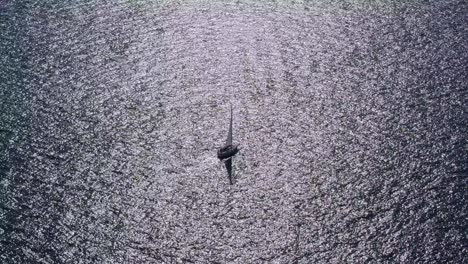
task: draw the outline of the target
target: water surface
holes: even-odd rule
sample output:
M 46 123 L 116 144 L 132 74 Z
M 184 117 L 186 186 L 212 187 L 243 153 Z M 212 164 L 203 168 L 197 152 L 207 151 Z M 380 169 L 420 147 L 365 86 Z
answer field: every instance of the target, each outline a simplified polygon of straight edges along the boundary
M 305 3 L 301 1 L 240 1 L 233 3 L 198 1 L 76 1 L 72 4 L 59 1 L 0 1 L 0 177 L 0 259 L 2 263 L 393 263 L 464 263 L 467 253 L 467 88 L 467 1 L 413 1 L 397 5 L 384 1 L 369 4 L 359 1 Z M 227 132 L 230 102 L 234 107 L 234 138 L 243 148 L 235 160 L 235 184 L 230 186 L 223 164 L 216 159 L 216 149 L 223 144 Z

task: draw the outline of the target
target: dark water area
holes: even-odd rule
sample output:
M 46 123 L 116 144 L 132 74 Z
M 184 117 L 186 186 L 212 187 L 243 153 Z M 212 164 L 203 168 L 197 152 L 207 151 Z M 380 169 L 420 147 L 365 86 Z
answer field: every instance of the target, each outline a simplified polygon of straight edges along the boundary
M 230 3 L 218 1 L 16 1 L 0 0 L 0 263 L 468 263 L 468 112 L 468 2 L 463 0 L 443 1 L 408 1 L 398 4 L 387 1 L 239 1 Z M 216 151 L 226 140 L 230 103 L 234 109 L 234 140 L 243 147 L 234 160 L 235 184 L 230 185 L 223 165 L 216 157 Z

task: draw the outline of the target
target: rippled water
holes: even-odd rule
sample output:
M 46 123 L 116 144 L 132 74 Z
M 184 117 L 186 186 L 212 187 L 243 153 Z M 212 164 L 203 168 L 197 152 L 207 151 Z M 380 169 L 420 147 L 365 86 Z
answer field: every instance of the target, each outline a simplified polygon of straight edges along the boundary
M 241 1 L 229 3 L 218 1 L 85 1 L 0 1 L 0 263 L 400 263 L 462 263 L 468 261 L 467 207 L 468 164 L 467 125 L 468 5 L 466 1 L 412 1 L 397 5 L 386 1 L 319 1 L 313 4 L 300 1 Z M 226 139 L 230 102 L 234 107 L 234 138 L 243 148 L 234 161 L 235 184 L 230 186 L 223 164 L 216 159 L 216 151 Z

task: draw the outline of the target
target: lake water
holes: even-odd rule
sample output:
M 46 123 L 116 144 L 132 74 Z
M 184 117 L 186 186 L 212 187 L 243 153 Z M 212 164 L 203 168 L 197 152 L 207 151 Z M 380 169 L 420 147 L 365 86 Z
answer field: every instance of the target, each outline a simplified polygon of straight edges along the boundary
M 408 1 L 399 5 L 383 0 L 371 4 L 367 1 L 240 1 L 228 3 L 223 1 L 31 1 L 0 0 L 0 263 L 462 263 L 468 260 L 468 191 L 468 71 L 468 3 L 464 1 Z M 216 150 L 224 143 L 228 129 L 230 103 L 233 107 L 234 139 L 243 148 L 234 160 L 235 184 L 230 186 L 224 166 L 216 157 Z

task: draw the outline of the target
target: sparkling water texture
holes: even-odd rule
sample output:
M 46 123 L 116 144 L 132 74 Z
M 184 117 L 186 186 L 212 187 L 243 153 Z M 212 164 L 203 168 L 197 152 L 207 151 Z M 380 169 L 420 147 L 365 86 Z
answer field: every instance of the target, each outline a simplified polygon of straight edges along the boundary
M 335 1 L 329 0 L 307 1 L 110 1 L 0 0 L 0 263 L 422 263 L 468 263 L 468 110 L 468 2 L 464 0 L 430 1 Z M 224 166 L 215 155 L 226 139 L 231 103 L 233 107 L 233 138 L 242 148 L 234 160 L 234 184 L 230 186 Z

